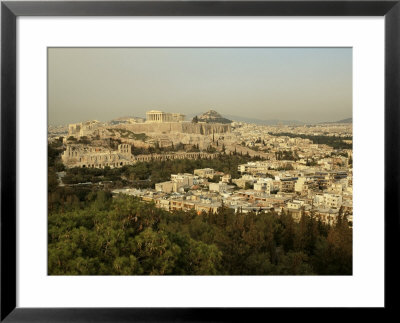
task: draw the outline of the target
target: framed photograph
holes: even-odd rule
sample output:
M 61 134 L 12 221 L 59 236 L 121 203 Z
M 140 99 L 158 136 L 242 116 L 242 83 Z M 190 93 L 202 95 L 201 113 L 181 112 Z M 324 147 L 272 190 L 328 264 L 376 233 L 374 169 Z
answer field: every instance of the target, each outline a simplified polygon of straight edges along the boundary
M 150 321 L 234 321 L 270 308 L 365 308 L 394 309 L 395 303 L 389 291 L 398 285 L 393 256 L 397 253 L 399 209 L 399 119 L 400 3 L 396 1 L 93 1 L 2 1 L 1 9 L 1 321 L 103 322 Z

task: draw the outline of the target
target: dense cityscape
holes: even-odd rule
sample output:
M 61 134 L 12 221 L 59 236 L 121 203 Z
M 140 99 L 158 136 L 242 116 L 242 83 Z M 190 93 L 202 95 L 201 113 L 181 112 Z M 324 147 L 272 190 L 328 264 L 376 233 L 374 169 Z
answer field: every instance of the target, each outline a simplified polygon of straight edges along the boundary
M 266 125 L 229 120 L 213 110 L 187 119 L 183 114 L 150 110 L 145 117 L 126 117 L 104 122 L 93 120 L 59 127 L 48 126 L 49 158 L 49 272 L 53 274 L 351 274 L 352 188 L 352 124 L 350 119 L 335 122 L 312 124 L 286 124 Z M 180 225 L 186 225 L 188 241 L 195 241 L 210 249 L 202 251 L 207 259 L 197 259 L 197 266 L 200 270 L 176 268 L 177 262 L 169 267 L 165 263 L 157 271 L 153 263 L 146 271 L 136 256 L 113 255 L 109 268 L 102 268 L 99 257 L 84 257 L 85 248 L 81 246 L 66 257 L 74 263 L 66 265 L 58 251 L 61 243 L 66 243 L 65 235 L 73 231 L 71 227 L 55 234 L 64 220 L 55 216 L 88 210 L 83 217 L 87 217 L 92 203 L 100 210 L 113 209 L 119 203 L 157 210 L 163 217 L 174 219 L 178 216 Z M 222 243 L 204 236 L 212 232 L 203 232 L 201 238 L 192 233 L 192 223 L 180 223 L 189 214 L 191 221 L 201 216 L 206 223 L 221 226 L 219 218 L 225 219 L 220 229 L 227 230 L 229 218 L 253 221 L 268 217 L 281 228 L 270 229 L 274 236 L 272 245 L 259 247 L 258 260 L 241 255 L 226 268 L 222 265 L 224 254 Z M 317 248 L 326 248 L 335 265 L 318 264 Z M 347 254 L 332 256 L 332 252 L 324 243 L 341 244 L 347 242 Z M 255 262 L 253 267 L 241 270 L 232 264 L 246 261 Z M 152 232 L 167 232 L 172 229 L 162 230 L 153 223 Z M 97 228 L 94 222 L 85 228 Z M 164 246 L 159 256 L 170 248 Z M 264 270 L 266 259 L 271 266 Z M 85 225 L 75 228 L 83 231 Z M 312 242 L 304 242 L 304 236 Z M 252 228 L 242 229 L 247 233 Z M 286 262 L 287 268 L 279 265 Z M 141 228 L 136 232 L 144 234 Z M 78 241 L 83 242 L 80 233 Z M 103 248 L 101 244 L 94 248 Z
M 111 168 L 154 160 L 191 159 L 205 159 L 218 158 L 219 154 L 237 155 L 254 157 L 260 160 L 239 164 L 235 175 L 208 167 L 201 169 L 196 169 L 191 173 L 170 174 L 170 179 L 147 189 L 129 186 L 113 190 L 114 194 L 122 193 L 139 197 L 146 201 L 154 201 L 156 206 L 168 210 L 177 210 L 216 211 L 222 204 L 241 212 L 269 210 L 273 209 L 279 212 L 284 208 L 298 219 L 302 209 L 308 212 L 312 210 L 325 222 L 332 224 L 337 216 L 340 208 L 349 213 L 349 221 L 351 221 L 352 207 L 352 124 L 326 124 L 311 126 L 265 126 L 233 122 L 226 127 L 215 122 L 190 122 L 192 128 L 177 132 L 166 133 L 160 126 L 174 124 L 163 120 L 146 122 L 142 119 L 134 118 L 125 118 L 108 124 L 92 121 L 80 124 L 69 125 L 68 131 L 63 140 L 63 144 L 66 148 L 61 157 L 63 164 L 67 167 Z M 166 152 L 152 153 L 135 155 L 132 151 L 132 145 L 135 149 L 166 148 Z M 135 127 L 149 126 L 146 133 L 134 133 Z M 209 135 L 196 134 L 205 126 Z M 218 115 L 215 111 L 210 111 L 201 118 L 214 114 Z M 66 172 L 58 172 L 61 181 Z M 54 140 L 60 139 L 57 135 L 50 137 Z M 112 142 L 119 148 L 112 150 Z M 172 151 L 172 147 L 183 147 Z M 319 144 L 315 140 L 325 143 Z

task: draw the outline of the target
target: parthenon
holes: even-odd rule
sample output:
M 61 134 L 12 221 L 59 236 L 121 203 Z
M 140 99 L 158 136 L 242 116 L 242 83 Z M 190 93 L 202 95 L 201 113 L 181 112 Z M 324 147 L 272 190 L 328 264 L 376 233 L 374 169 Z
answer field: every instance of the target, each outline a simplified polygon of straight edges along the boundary
M 185 120 L 185 115 L 178 113 L 167 113 L 160 111 L 156 110 L 152 110 L 147 112 L 146 113 L 146 122 L 150 122 L 154 123 L 154 122 L 158 123 L 169 122 L 181 122 Z

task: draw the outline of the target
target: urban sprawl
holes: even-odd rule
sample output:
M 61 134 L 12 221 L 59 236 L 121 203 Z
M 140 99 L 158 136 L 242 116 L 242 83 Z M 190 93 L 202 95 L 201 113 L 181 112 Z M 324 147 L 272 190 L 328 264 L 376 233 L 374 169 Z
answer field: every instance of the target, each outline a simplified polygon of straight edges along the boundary
M 170 174 L 170 180 L 157 183 L 152 188 L 139 188 L 134 186 L 113 188 L 111 193 L 132 195 L 168 211 L 179 210 L 195 210 L 199 215 L 203 212 L 216 212 L 222 205 L 238 212 L 263 212 L 272 210 L 278 214 L 284 211 L 291 214 L 297 222 L 303 213 L 307 215 L 313 214 L 329 225 L 334 224 L 340 212 L 347 212 L 350 225 L 352 221 L 352 123 L 329 123 L 309 125 L 263 125 L 232 121 L 224 118 L 215 111 L 211 110 L 188 121 L 184 114 L 152 110 L 146 113 L 146 118 L 131 117 L 121 118 L 107 122 L 91 121 L 49 128 L 49 143 L 62 139 L 63 151 L 61 159 L 66 169 L 87 168 L 110 169 L 124 167 L 142 162 L 163 161 L 181 159 L 217 159 L 224 155 L 235 155 L 255 157 L 253 161 L 237 165 L 236 176 L 208 167 L 196 169 L 191 173 Z M 60 186 L 71 185 L 63 182 L 66 171 L 59 171 L 58 176 Z M 79 183 L 73 185 L 90 185 L 93 183 Z

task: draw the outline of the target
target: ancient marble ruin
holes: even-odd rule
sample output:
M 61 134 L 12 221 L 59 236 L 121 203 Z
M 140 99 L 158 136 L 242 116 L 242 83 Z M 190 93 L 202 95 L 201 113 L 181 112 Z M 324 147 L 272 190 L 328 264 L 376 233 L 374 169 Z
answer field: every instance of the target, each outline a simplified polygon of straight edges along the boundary
M 125 165 L 132 165 L 138 162 L 180 159 L 215 158 L 219 155 L 216 153 L 194 152 L 180 152 L 164 154 L 155 154 L 133 155 L 131 152 L 131 146 L 127 144 L 120 144 L 117 151 L 115 151 L 101 147 L 91 147 L 83 145 L 68 145 L 66 150 L 63 153 L 61 157 L 63 162 L 66 167 L 101 168 L 107 167 L 114 168 L 121 167 Z

